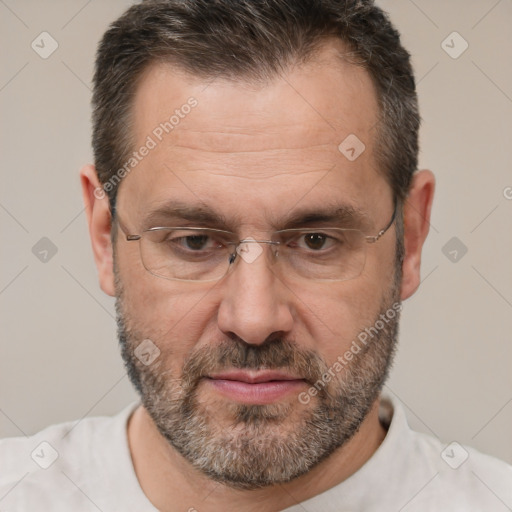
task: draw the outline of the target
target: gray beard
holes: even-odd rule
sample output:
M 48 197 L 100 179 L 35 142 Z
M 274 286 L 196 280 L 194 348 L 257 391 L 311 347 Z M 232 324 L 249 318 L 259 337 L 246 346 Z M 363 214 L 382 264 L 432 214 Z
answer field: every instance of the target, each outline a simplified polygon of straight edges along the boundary
M 300 349 L 299 344 L 276 337 L 268 338 L 262 345 L 250 345 L 237 338 L 193 351 L 185 361 L 181 378 L 175 378 L 164 365 L 170 354 L 163 354 L 149 366 L 143 364 L 134 356 L 134 349 L 146 337 L 135 328 L 124 314 L 122 288 L 119 282 L 116 305 L 119 340 L 123 359 L 130 379 L 140 395 L 142 403 L 161 434 L 192 466 L 213 480 L 238 489 L 250 490 L 288 482 L 308 472 L 354 436 L 377 399 L 391 367 L 398 334 L 399 312 L 376 333 L 328 384 L 317 386 L 319 392 L 307 405 L 289 402 L 264 405 L 246 405 L 223 402 L 223 415 L 229 415 L 229 424 L 219 423 L 216 418 L 219 408 L 200 401 L 200 385 L 208 374 L 234 368 L 256 370 L 262 368 L 283 370 L 301 376 L 311 385 L 321 380 L 329 368 L 316 352 Z M 399 284 L 395 282 L 387 298 L 382 300 L 375 322 L 399 300 Z

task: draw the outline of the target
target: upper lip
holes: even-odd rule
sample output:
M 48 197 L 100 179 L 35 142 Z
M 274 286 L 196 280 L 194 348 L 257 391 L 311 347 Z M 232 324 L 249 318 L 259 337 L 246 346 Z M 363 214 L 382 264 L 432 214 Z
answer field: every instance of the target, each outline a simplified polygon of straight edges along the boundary
M 228 380 L 239 381 L 253 384 L 272 381 L 302 380 L 301 377 L 294 376 L 281 371 L 271 370 L 246 371 L 240 370 L 235 370 L 215 374 L 211 374 L 207 377 L 217 380 Z

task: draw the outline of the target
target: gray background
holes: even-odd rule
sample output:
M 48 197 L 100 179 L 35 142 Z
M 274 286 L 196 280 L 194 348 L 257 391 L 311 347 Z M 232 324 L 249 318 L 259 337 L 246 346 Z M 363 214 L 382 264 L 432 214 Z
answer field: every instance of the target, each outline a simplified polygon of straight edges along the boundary
M 511 164 L 512 122 L 512 0 L 398 0 L 380 2 L 402 33 L 403 41 L 413 56 L 423 121 L 420 164 L 435 171 L 437 183 L 431 230 L 424 252 L 421 289 L 404 304 L 400 350 L 387 390 L 396 394 L 405 406 L 412 427 L 449 441 L 457 440 L 512 462 L 512 168 Z M 49 424 L 89 416 L 115 413 L 135 398 L 118 354 L 112 299 L 104 295 L 98 287 L 80 194 L 78 171 L 83 164 L 92 161 L 90 146 L 90 88 L 96 44 L 107 26 L 130 4 L 124 0 L 56 1 L 0 0 L 0 32 L 2 36 L 2 64 L 0 69 L 1 151 L 0 225 L 1 229 L 0 292 L 1 331 L 0 382 L 0 436 L 29 435 Z M 60 46 L 45 60 L 30 47 L 33 40 L 42 47 L 40 33 L 48 31 Z M 465 43 L 454 31 L 468 42 L 468 49 L 455 59 Z

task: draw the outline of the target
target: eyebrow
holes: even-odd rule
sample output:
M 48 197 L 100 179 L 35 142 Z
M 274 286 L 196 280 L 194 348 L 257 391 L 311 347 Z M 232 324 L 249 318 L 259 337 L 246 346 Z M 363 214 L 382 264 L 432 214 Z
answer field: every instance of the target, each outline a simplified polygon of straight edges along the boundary
M 166 203 L 149 212 L 143 219 L 143 229 L 176 225 L 187 227 L 195 226 L 236 232 L 237 228 L 241 223 L 238 214 L 228 219 L 222 214 L 205 205 L 191 205 L 175 200 Z M 276 230 L 318 226 L 358 229 L 366 232 L 373 224 L 368 214 L 359 208 L 348 204 L 335 203 L 330 205 L 323 205 L 317 208 L 310 207 L 294 210 L 282 219 L 270 223 L 271 229 Z
M 143 221 L 144 230 L 153 227 L 170 225 L 169 222 L 181 225 L 188 223 L 191 226 L 195 225 L 230 231 L 234 228 L 233 220 L 229 221 L 225 216 L 205 205 L 191 205 L 178 201 L 172 200 L 149 212 L 145 217 Z
M 309 209 L 299 210 L 292 212 L 285 220 L 285 225 L 282 229 L 289 229 L 319 225 L 324 225 L 324 227 L 335 227 L 357 229 L 364 231 L 372 228 L 372 223 L 368 213 L 357 207 L 347 204 L 341 204 L 337 203 L 333 205 L 324 205 L 313 210 Z

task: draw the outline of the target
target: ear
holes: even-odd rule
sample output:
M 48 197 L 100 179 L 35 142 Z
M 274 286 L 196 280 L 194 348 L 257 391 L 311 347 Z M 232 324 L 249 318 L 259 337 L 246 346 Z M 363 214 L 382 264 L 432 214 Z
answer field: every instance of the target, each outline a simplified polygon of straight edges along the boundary
M 430 224 L 431 210 L 435 187 L 435 178 L 432 172 L 427 170 L 424 170 L 414 173 L 409 193 L 404 202 L 404 236 L 405 254 L 402 269 L 401 299 L 404 300 L 410 297 L 417 289 L 420 283 L 421 252 L 425 241 L 429 231 Z
M 107 294 L 114 297 L 115 295 L 113 260 L 113 250 L 111 240 L 111 215 L 108 198 L 101 185 L 98 179 L 95 167 L 91 165 L 87 165 L 81 169 L 80 175 L 83 199 L 88 222 L 89 232 L 101 289 Z

